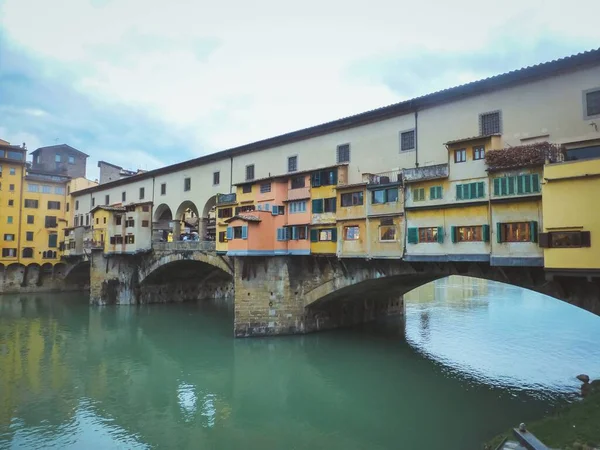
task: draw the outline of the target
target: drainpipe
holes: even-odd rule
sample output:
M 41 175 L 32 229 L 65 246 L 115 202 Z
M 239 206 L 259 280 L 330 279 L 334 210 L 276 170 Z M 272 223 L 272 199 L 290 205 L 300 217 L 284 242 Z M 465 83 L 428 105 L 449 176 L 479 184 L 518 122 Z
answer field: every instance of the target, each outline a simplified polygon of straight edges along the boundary
M 16 255 L 18 263 L 21 263 L 22 254 L 21 243 L 21 236 L 23 216 L 24 206 L 23 191 L 24 187 L 26 170 L 26 165 L 23 165 L 22 169 L 21 178 L 19 199 L 18 210 L 18 214 L 17 218 L 19 223 L 18 224 L 18 229 L 16 247 L 17 255 Z M 23 282 L 25 282 L 25 276 Z
M 233 186 L 232 182 L 233 182 L 232 176 L 233 162 L 233 156 L 230 156 L 230 194 L 231 194 L 233 190 Z
M 418 112 L 419 111 L 415 110 L 415 167 L 419 168 L 418 153 Z

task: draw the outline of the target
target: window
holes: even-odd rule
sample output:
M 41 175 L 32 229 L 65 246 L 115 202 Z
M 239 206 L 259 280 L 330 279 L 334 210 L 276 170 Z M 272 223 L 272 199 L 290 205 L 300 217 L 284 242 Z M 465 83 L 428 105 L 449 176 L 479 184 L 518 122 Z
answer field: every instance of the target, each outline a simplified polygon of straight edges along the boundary
M 24 207 L 27 208 L 38 208 L 39 204 L 38 200 L 29 199 L 25 199 L 24 202 Z
M 337 162 L 338 164 L 343 163 L 349 163 L 350 161 L 350 144 L 343 144 L 337 146 Z
M 51 193 L 51 186 L 46 185 L 42 185 L 42 193 L 48 194 Z
M 260 184 L 260 193 L 267 193 L 271 192 L 271 183 L 264 183 Z
M 301 213 L 306 212 L 306 201 L 295 201 L 289 203 L 289 212 L 292 214 L 297 213 Z
M 51 248 L 55 248 L 57 247 L 57 243 L 58 235 L 57 233 L 50 233 L 48 237 L 48 247 Z
M 134 244 L 135 241 L 134 236 L 135 235 L 127 235 L 125 238 L 125 244 Z
M 110 201 L 110 197 L 109 195 L 105 195 L 105 205 L 109 205 Z
M 460 184 L 456 185 L 456 199 L 459 200 L 471 199 L 484 198 L 485 194 L 484 182 L 474 182 L 472 183 Z
M 248 184 L 242 186 L 242 193 L 251 193 L 252 191 L 252 185 Z
M 61 155 L 59 154 L 55 154 L 55 162 L 60 163 L 61 161 Z
M 584 91 L 584 119 L 590 119 L 595 118 L 600 115 L 600 88 Z
M 121 225 L 122 223 L 122 216 L 118 215 L 120 216 L 115 216 L 115 225 Z M 96 219 L 96 223 L 98 223 L 98 219 Z
M 75 158 L 72 156 L 68 156 L 68 163 L 73 165 L 74 163 L 75 165 Z
M 298 157 L 296 156 L 291 156 L 289 157 L 288 158 L 288 172 L 294 172 L 298 170 Z
M 8 202 L 8 206 L 14 206 L 14 201 L 13 199 L 9 199 Z
M 277 228 L 276 233 L 277 231 L 277 240 L 280 241 L 286 241 L 290 239 L 291 232 L 291 228 L 287 227 L 283 227 L 281 228 Z
M 434 186 L 430 187 L 430 198 L 431 200 L 442 199 L 443 195 L 443 187 L 441 186 Z
M 57 227 L 57 217 L 55 216 L 45 216 L 45 227 L 48 228 L 53 228 Z
M 496 230 L 498 243 L 507 242 L 537 242 L 537 224 L 536 220 L 531 222 L 500 223 L 497 223 L 497 228 Z
M 7 216 L 7 224 L 12 224 L 13 222 L 13 216 Z
M 227 207 L 229 208 L 219 208 L 217 212 L 218 219 L 219 218 L 228 218 L 232 217 L 233 213 L 233 211 L 231 207 Z
M 337 185 L 337 169 L 331 169 L 329 170 L 325 170 L 312 173 L 311 178 L 311 183 L 312 187 L 316 187 L 330 185 Z
M 219 185 L 220 183 L 220 171 L 217 171 L 213 172 L 213 185 Z
M 70 208 L 70 204 L 68 203 L 66 203 L 66 212 L 69 212 Z
M 424 228 L 418 228 L 419 238 L 419 242 L 425 242 L 429 243 L 434 242 L 438 242 L 439 227 L 428 227 Z
M 142 220 L 141 225 L 143 227 L 149 227 L 149 220 Z
M 65 193 L 65 188 L 61 186 L 55 186 L 54 191 L 55 194 L 60 195 L 64 195 Z
M 30 231 L 27 231 L 26 234 L 26 241 L 33 241 L 34 239 L 34 232 Z
M 479 115 L 479 127 L 481 136 L 486 136 L 494 134 L 501 134 L 501 115 L 500 111 L 494 111 L 492 112 L 484 113 Z
M 457 163 L 466 162 L 466 149 L 456 149 L 458 150 L 454 150 L 454 162 Z
M 15 185 L 13 184 L 9 184 L 9 191 L 14 192 L 15 190 Z
M 451 239 L 453 243 L 460 242 L 475 242 L 482 241 L 489 242 L 489 225 L 484 225 L 482 226 L 467 226 L 451 227 Z
M 103 219 L 103 223 L 105 224 L 107 223 L 107 219 L 105 216 Z M 83 217 L 82 215 L 80 219 L 81 222 L 83 218 Z
M 587 159 L 593 159 L 600 158 L 600 144 L 595 146 L 591 146 L 580 148 L 567 149 L 566 153 L 566 160 L 569 161 Z
M 407 243 L 413 244 L 424 243 L 443 243 L 444 233 L 443 227 L 431 227 L 413 228 L 411 227 L 407 229 Z
M 161 186 L 161 190 L 160 188 L 161 195 L 166 195 L 167 187 L 166 183 L 162 183 Z
M 242 227 L 233 227 L 233 239 L 242 239 Z
M 425 189 L 423 188 L 412 188 L 413 201 L 424 201 L 425 199 Z
M 323 199 L 323 204 L 324 212 L 327 213 L 336 212 L 336 199 L 334 196 L 333 198 L 329 198 Z
M 219 232 L 218 235 L 218 242 L 222 242 L 221 243 L 227 242 L 226 237 L 226 232 Z
M 483 147 L 474 147 L 473 150 L 473 160 L 481 160 L 485 158 L 485 148 Z
M 142 211 L 145 212 L 150 212 L 150 205 L 147 204 L 142 206 Z
M 96 206 L 95 205 L 95 197 L 92 197 L 92 202 L 91 200 L 92 204 L 92 207 Z
M 191 178 L 185 178 L 184 181 L 184 191 L 190 191 L 191 189 Z
M 99 223 L 99 218 L 96 218 L 95 221 L 96 225 L 100 224 Z
M 235 214 L 250 212 L 255 211 L 255 206 L 253 205 L 244 205 L 246 206 L 236 207 L 235 210 Z
M 118 235 L 111 237 L 109 241 L 111 245 L 122 244 L 123 244 L 123 238 L 121 235 Z
M 52 210 L 60 210 L 61 208 L 61 203 L 57 201 L 48 201 L 47 204 L 47 209 Z
M 139 190 L 139 199 L 142 200 L 144 199 L 145 195 L 145 189 L 144 187 L 140 187 Z
M 27 215 L 27 224 L 34 224 L 34 215 Z
M 125 224 L 126 227 L 134 227 L 135 225 L 135 220 L 131 217 L 130 217 L 126 219 Z
M 6 258 L 7 257 L 16 257 L 16 249 L 12 248 L 3 248 L 2 251 L 2 257 Z
M 546 248 L 570 248 L 591 247 L 591 233 L 588 231 L 563 231 L 559 232 L 539 233 L 539 246 Z
M 340 203 L 341 206 L 344 207 L 356 206 L 363 205 L 363 192 L 361 191 L 359 192 L 347 193 L 341 194 Z
M 383 242 L 388 242 L 395 241 L 396 239 L 397 228 L 393 225 L 380 225 L 379 228 L 379 240 Z
M 28 192 L 35 192 L 35 193 L 39 192 L 39 185 L 35 184 L 28 183 Z
M 524 174 L 524 175 L 501 177 L 493 179 L 493 188 L 495 196 L 502 196 L 518 194 L 523 194 L 540 193 L 540 182 L 538 174 Z
M 333 230 L 331 229 L 323 229 L 318 231 L 318 240 L 321 241 L 332 241 L 333 239 Z
M 358 240 L 360 236 L 360 230 L 359 226 L 347 226 L 345 227 L 344 228 L 344 240 Z
M 294 240 L 305 240 L 308 238 L 307 233 L 307 227 L 305 226 L 293 226 L 295 227 L 291 227 L 292 233 L 291 239 Z
M 408 130 L 410 131 L 401 132 L 400 135 L 400 150 L 402 151 L 406 151 L 415 149 L 415 131 L 413 130 Z
M 89 226 L 90 222 L 90 216 L 91 215 L 87 214 L 85 216 L 85 225 L 88 226 Z
M 291 189 L 305 188 L 305 177 L 303 176 L 299 176 L 297 177 L 293 177 L 291 180 Z
M 25 258 L 32 258 L 33 256 L 33 249 L 31 248 L 23 248 L 22 253 L 22 257 Z
M 255 176 L 255 168 L 254 164 L 250 165 L 247 165 L 246 168 L 246 181 L 253 180 Z
M 273 205 L 272 208 L 272 215 L 284 215 L 285 213 L 285 206 L 281 206 Z
M 124 190 L 122 193 L 122 202 L 126 202 L 126 193 Z
M 4 241 L 14 241 L 15 239 L 15 235 L 13 234 L 4 234 Z
M 386 189 L 376 190 L 372 191 L 372 204 L 379 204 L 391 202 L 396 202 L 398 199 L 398 188 L 392 188 L 390 189 Z

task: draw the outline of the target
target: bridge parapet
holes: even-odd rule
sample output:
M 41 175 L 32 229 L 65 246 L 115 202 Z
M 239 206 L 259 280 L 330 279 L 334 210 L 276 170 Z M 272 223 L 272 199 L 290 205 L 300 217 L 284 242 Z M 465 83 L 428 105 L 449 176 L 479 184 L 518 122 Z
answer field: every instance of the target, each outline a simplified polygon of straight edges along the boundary
M 154 251 L 204 251 L 206 252 L 215 251 L 216 247 L 215 241 L 174 241 L 172 242 L 153 242 L 152 247 Z

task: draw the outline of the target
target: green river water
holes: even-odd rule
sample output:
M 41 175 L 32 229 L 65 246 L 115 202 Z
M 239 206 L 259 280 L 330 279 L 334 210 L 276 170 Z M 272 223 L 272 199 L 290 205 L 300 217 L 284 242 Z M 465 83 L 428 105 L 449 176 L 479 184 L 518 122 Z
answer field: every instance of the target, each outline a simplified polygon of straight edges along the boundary
M 232 336 L 233 313 L 230 307 L 205 303 L 169 304 L 138 307 L 89 307 L 85 295 L 61 294 L 0 296 L 0 449 L 42 448 L 69 449 L 155 448 L 168 449 L 395 449 L 460 450 L 479 449 L 485 440 L 511 426 L 541 416 L 573 398 L 579 384 L 574 376 L 582 372 L 600 378 L 600 318 L 554 299 L 507 285 L 453 276 L 423 287 L 406 295 L 406 316 L 377 324 L 303 336 L 235 340 Z

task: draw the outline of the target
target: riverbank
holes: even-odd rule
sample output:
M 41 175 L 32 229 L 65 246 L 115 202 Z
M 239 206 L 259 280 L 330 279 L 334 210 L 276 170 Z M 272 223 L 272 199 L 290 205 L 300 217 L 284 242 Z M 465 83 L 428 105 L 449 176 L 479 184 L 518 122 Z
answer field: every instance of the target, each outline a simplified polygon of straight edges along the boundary
M 592 388 L 590 394 L 581 400 L 573 403 L 561 409 L 550 416 L 527 424 L 527 429 L 545 444 L 550 447 L 565 450 L 590 450 L 600 447 L 600 380 L 596 380 L 591 383 Z M 483 448 L 487 449 L 494 449 L 506 438 L 515 440 L 511 429 L 489 441 Z

